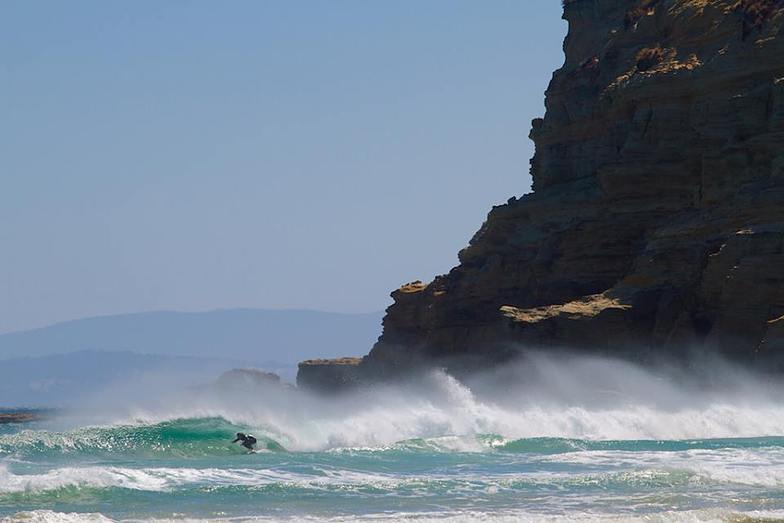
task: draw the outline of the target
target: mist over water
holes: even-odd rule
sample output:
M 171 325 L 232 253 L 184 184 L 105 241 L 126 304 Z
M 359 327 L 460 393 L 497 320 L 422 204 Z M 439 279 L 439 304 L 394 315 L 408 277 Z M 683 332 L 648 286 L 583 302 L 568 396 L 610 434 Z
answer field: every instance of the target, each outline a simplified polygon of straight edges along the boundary
M 117 520 L 178 516 L 212 519 L 260 518 L 269 520 L 328 519 L 339 521 L 386 519 L 439 520 L 637 520 L 724 521 L 740 517 L 784 517 L 784 408 L 780 401 L 783 384 L 723 362 L 701 360 L 690 367 L 665 365 L 648 368 L 608 358 L 530 353 L 516 363 L 475 376 L 463 383 L 441 370 L 433 370 L 408 381 L 362 389 L 331 397 L 272 383 L 222 385 L 189 382 L 183 375 L 148 375 L 136 386 L 127 382 L 114 387 L 42 426 L 21 427 L 0 436 L 0 515 L 16 519 L 57 517 L 66 513 L 91 513 Z M 258 450 L 250 455 L 229 441 L 239 432 L 252 432 L 259 440 Z
M 219 417 L 237 425 L 253 429 L 295 451 L 318 451 L 344 447 L 376 447 L 416 438 L 463 437 L 468 441 L 477 435 L 494 434 L 510 439 L 545 437 L 592 439 L 659 439 L 724 438 L 784 435 L 784 406 L 781 402 L 783 384 L 719 360 L 702 361 L 698 370 L 662 365 L 649 370 L 625 361 L 587 356 L 551 356 L 533 353 L 516 363 L 476 375 L 463 384 L 442 370 L 434 370 L 407 381 L 362 389 L 332 397 L 274 384 L 228 389 L 189 386 L 177 377 L 161 376 L 145 380 L 144 387 L 134 391 L 129 386 L 107 391 L 88 406 L 95 423 L 106 424 L 152 423 L 176 419 Z

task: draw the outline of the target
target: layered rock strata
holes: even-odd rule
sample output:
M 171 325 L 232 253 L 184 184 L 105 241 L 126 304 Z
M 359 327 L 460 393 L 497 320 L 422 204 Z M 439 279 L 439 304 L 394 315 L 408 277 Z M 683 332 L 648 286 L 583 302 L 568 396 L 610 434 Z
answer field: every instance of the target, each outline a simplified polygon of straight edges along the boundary
M 504 361 L 526 347 L 559 347 L 645 358 L 653 354 L 678 354 L 698 348 L 746 361 L 764 361 L 778 366 L 784 359 L 784 6 L 783 0 L 571 0 L 564 2 L 564 17 L 569 23 L 564 66 L 555 72 L 546 94 L 546 116 L 533 121 L 530 135 L 537 148 L 531 163 L 533 192 L 493 208 L 484 224 L 460 255 L 460 265 L 427 284 L 415 281 L 393 292 L 394 304 L 387 310 L 383 334 L 368 356 L 348 367 L 328 361 L 306 364 L 299 376 L 300 385 L 331 388 L 409 371 L 423 363 L 443 365 L 459 372 Z

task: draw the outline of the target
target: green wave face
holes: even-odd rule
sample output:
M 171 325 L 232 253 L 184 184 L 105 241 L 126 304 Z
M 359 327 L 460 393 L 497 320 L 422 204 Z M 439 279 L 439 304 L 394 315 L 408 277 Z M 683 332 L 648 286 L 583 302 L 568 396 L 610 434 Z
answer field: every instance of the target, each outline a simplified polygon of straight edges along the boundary
M 65 432 L 52 432 L 40 430 L 25 430 L 12 434 L 0 435 L 0 457 L 13 456 L 23 459 L 63 454 L 73 454 L 102 456 L 108 455 L 191 457 L 238 454 L 246 451 L 241 446 L 230 443 L 236 432 L 249 432 L 248 428 L 232 424 L 222 417 L 178 419 L 147 425 L 122 425 L 106 427 L 87 427 Z M 256 448 L 281 452 L 283 447 L 272 439 L 262 436 L 257 436 L 259 443 Z

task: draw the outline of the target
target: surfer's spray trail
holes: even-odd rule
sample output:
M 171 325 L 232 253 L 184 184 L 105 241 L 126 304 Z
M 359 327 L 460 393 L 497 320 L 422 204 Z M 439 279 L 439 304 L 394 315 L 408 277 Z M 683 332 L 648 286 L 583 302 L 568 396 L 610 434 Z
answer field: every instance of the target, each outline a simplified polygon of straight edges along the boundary
M 326 399 L 284 387 L 262 385 L 252 390 L 193 389 L 148 391 L 133 401 L 107 396 L 89 406 L 90 418 L 78 412 L 40 425 L 6 427 L 0 435 L 0 518 L 16 521 L 87 521 L 168 519 L 269 520 L 559 521 L 564 520 L 619 521 L 722 521 L 784 517 L 784 411 L 778 386 L 719 364 L 697 381 L 680 379 L 677 372 L 654 373 L 614 361 L 579 358 L 555 360 L 539 356 L 501 374 L 481 377 L 466 385 L 439 371 L 415 382 Z M 252 432 L 260 442 L 253 455 L 230 443 L 236 432 Z

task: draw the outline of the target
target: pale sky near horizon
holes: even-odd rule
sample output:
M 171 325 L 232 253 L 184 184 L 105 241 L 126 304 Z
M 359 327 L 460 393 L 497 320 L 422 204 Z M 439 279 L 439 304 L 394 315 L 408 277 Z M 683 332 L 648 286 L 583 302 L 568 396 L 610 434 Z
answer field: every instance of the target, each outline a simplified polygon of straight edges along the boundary
M 264 1 L 73 1 L 6 0 L 0 4 L 0 333 L 88 316 L 164 309 L 185 311 L 235 307 L 300 308 L 353 312 L 381 310 L 391 302 L 388 294 L 402 283 L 447 272 L 493 205 L 529 191 L 528 161 L 534 149 L 527 137 L 532 117 L 542 116 L 544 91 L 554 69 L 563 64 L 562 41 L 566 31 L 559 0 L 403 0 L 391 2 L 274 0 Z

